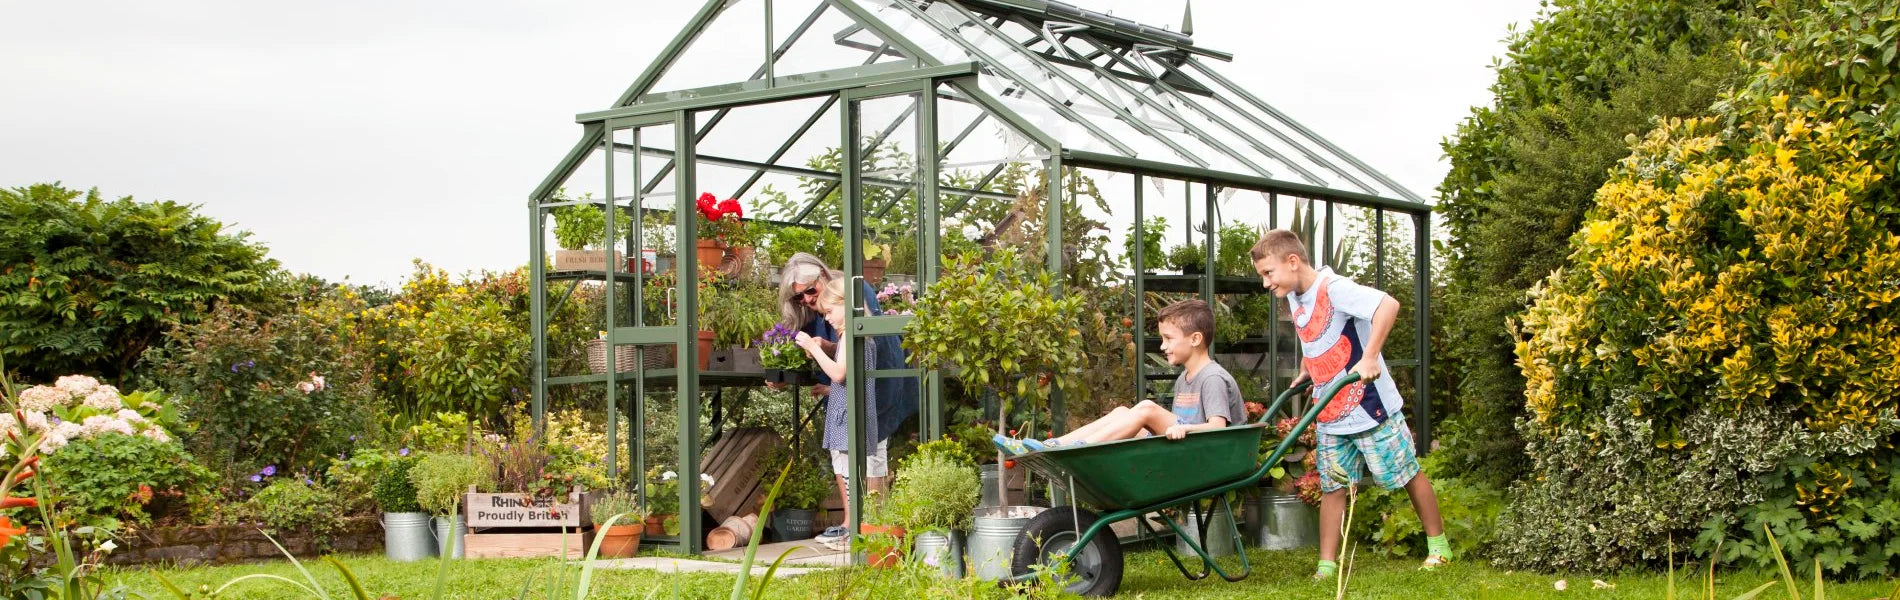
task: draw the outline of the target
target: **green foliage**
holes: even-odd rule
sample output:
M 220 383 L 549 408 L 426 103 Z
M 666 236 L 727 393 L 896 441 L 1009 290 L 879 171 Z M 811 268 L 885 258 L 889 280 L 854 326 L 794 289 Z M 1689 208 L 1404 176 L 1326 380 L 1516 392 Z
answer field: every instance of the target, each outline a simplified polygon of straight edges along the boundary
M 578 250 L 585 248 L 600 248 L 605 238 L 605 207 L 592 204 L 579 204 L 558 207 L 551 210 L 555 223 L 553 234 L 561 249 Z M 623 206 L 616 214 L 614 225 L 617 241 L 631 235 L 632 214 Z M 560 190 L 550 201 L 555 202 L 576 201 L 592 201 L 593 195 L 588 193 L 577 199 L 567 197 L 564 190 Z
M 97 374 L 109 381 L 120 381 L 130 374 L 145 350 L 174 325 L 197 323 L 220 304 L 266 303 L 281 296 L 277 262 L 267 258 L 265 248 L 247 241 L 247 234 L 226 232 L 222 223 L 197 213 L 195 206 L 168 201 L 139 203 L 128 197 L 107 201 L 95 189 L 83 193 L 54 183 L 0 190 L 0 341 L 0 348 L 22 376 L 35 381 L 73 373 Z
M 493 469 L 487 463 L 472 456 L 448 453 L 429 453 L 422 456 L 409 471 L 409 476 L 416 490 L 417 502 L 423 510 L 439 516 L 454 513 L 471 486 L 481 490 L 493 489 Z
M 760 464 L 771 465 L 782 465 L 789 460 L 794 463 L 783 485 L 778 505 L 785 508 L 815 510 L 819 508 L 825 500 L 837 493 L 829 463 L 811 456 L 791 456 L 789 447 L 781 447 Z
M 1507 58 L 1496 65 L 1495 103 L 1475 109 L 1443 147 L 1452 167 L 1439 187 L 1438 208 L 1450 238 L 1440 253 L 1450 255 L 1444 279 L 1450 282 L 1443 324 L 1449 337 L 1436 365 L 1455 374 L 1456 386 L 1434 396 L 1434 415 L 1453 416 L 1441 431 L 1455 471 L 1499 486 L 1516 478 L 1529 466 L 1513 424 L 1522 414 L 1523 380 L 1514 365 L 1514 341 L 1503 324 L 1524 309 L 1524 291 L 1565 261 L 1568 237 L 1577 230 L 1613 164 L 1629 154 L 1625 137 L 1648 130 L 1656 119 L 1700 115 L 1741 72 L 1742 63 L 1728 47 L 1732 40 L 1749 36 L 1752 4 L 1727 0 L 1661 2 L 1568 0 L 1551 3 L 1530 29 L 1513 34 Z
M 1215 273 L 1225 276 L 1256 276 L 1251 255 L 1252 246 L 1258 242 L 1262 234 L 1262 229 L 1245 223 L 1233 223 L 1219 228 L 1216 241 Z
M 410 476 L 411 471 L 417 463 L 419 457 L 396 457 L 389 461 L 375 480 L 372 493 L 378 507 L 385 513 L 404 513 L 423 512 L 418 500 L 417 490 Z
M 158 519 L 189 517 L 190 503 L 201 499 L 214 481 L 212 474 L 193 460 L 176 441 L 161 442 L 144 436 L 115 434 L 99 434 L 88 438 L 76 439 L 43 460 L 46 478 L 59 498 L 64 515 L 88 524 L 104 524 L 116 521 L 149 524 Z
M 1798 556 L 1811 548 L 1826 568 L 1891 569 L 1884 560 L 1864 565 L 1867 547 L 1840 537 L 1872 532 L 1875 525 L 1853 515 L 1849 491 L 1885 476 L 1860 464 L 1889 464 L 1897 458 L 1886 442 L 1900 426 L 1891 389 L 1900 384 L 1900 288 L 1900 227 L 1891 163 L 1875 164 L 1900 154 L 1900 123 L 1884 109 L 1900 96 L 1900 87 L 1866 88 L 1844 64 L 1896 65 L 1890 41 L 1900 28 L 1900 9 L 1872 2 L 1842 2 L 1788 14 L 1799 18 L 1774 22 L 1772 60 L 1718 107 L 1718 118 L 1669 121 L 1645 136 L 1597 194 L 1598 204 L 1572 241 L 1571 264 L 1534 291 L 1518 348 L 1530 415 L 1523 429 L 1537 465 L 1505 522 L 1544 510 L 1619 525 L 1593 533 L 1600 545 L 1555 554 L 1520 554 L 1530 564 L 1556 565 L 1585 555 L 1611 563 L 1652 555 L 1666 535 L 1740 511 L 1760 520 L 1779 514 L 1774 491 L 1794 479 L 1795 501 L 1835 537 L 1811 539 L 1790 528 L 1789 549 Z M 1616 473 L 1626 457 L 1644 457 L 1613 485 L 1573 486 L 1578 449 L 1597 457 L 1591 467 Z M 1738 444 L 1732 432 L 1754 427 L 1770 430 L 1743 460 L 1710 460 L 1708 446 Z M 1661 515 L 1626 528 L 1617 514 L 1680 494 L 1690 496 L 1634 515 Z M 1538 527 L 1506 528 L 1507 537 L 1540 538 Z M 1763 483 L 1757 476 L 1785 466 L 1789 474 Z M 1858 503 L 1862 512 L 1882 499 L 1869 495 Z
M 811 228 L 786 226 L 780 228 L 771 236 L 768 248 L 769 262 L 775 266 L 783 266 L 795 253 L 807 253 L 820 258 L 827 265 L 836 267 L 842 264 L 842 242 L 837 233 L 829 228 Z
M 1205 272 L 1208 266 L 1204 247 L 1197 244 L 1186 244 L 1177 246 L 1170 250 L 1167 256 L 1171 268 L 1186 273 L 1200 273 Z
M 1718 562 L 1767 569 L 1776 565 L 1778 557 L 1766 534 L 1771 530 L 1796 570 L 1811 575 L 1817 567 L 1830 576 L 1861 578 L 1888 578 L 1896 572 L 1896 539 L 1900 539 L 1900 462 L 1889 460 L 1885 466 L 1850 460 L 1835 461 L 1839 467 L 1804 457 L 1793 457 L 1780 467 L 1757 478 L 1765 498 L 1730 515 L 1713 515 L 1704 522 L 1692 548 L 1698 556 L 1713 556 Z
M 1144 219 L 1140 236 L 1136 235 L 1135 228 L 1131 225 L 1128 235 L 1124 239 L 1124 252 L 1122 257 L 1126 264 L 1135 265 L 1134 256 L 1137 242 L 1139 242 L 1146 264 L 1137 266 L 1136 272 L 1152 272 L 1154 266 L 1163 264 L 1163 242 L 1167 229 L 1166 218 L 1159 216 Z
M 324 473 L 324 479 L 327 487 L 335 496 L 341 514 L 370 514 L 378 511 L 373 492 L 381 474 L 397 458 L 394 454 L 374 448 L 364 448 L 345 456 L 343 460 L 334 461 Z
M 962 531 L 968 529 L 975 508 L 980 500 L 980 478 L 973 462 L 933 452 L 914 455 L 897 471 L 889 507 L 896 523 L 913 532 L 932 531 Z M 946 448 L 959 449 L 954 444 Z
M 281 477 L 261 490 L 247 502 L 247 510 L 261 522 L 268 533 L 280 535 L 293 532 L 311 536 L 320 547 L 327 547 L 330 536 L 341 528 L 336 497 L 323 487 L 291 477 Z
M 227 482 L 235 482 L 266 464 L 288 470 L 322 471 L 330 459 L 354 445 L 350 437 L 370 429 L 375 409 L 368 383 L 370 368 L 367 359 L 340 342 L 335 327 L 301 311 L 270 317 L 229 305 L 218 308 L 201 322 L 185 326 L 168 334 L 165 346 L 153 349 L 147 356 L 156 382 L 171 393 L 185 419 L 196 425 L 196 430 L 181 437 L 192 454 Z
M 931 288 L 918 302 L 914 320 L 905 328 L 904 346 L 918 363 L 929 368 L 958 368 L 965 382 L 1006 394 L 1013 391 L 1015 397 L 1035 401 L 1046 398 L 1050 388 L 1037 382 L 1036 375 L 1046 375 L 1056 388 L 1073 389 L 1082 386 L 1078 376 L 1083 352 L 1078 325 L 1082 303 L 1079 296 L 1055 297 L 1050 274 L 1020 259 L 1014 250 L 1004 248 L 985 261 L 966 256 L 949 267 L 938 285 Z
M 516 327 L 508 317 L 506 306 L 493 298 L 482 298 L 463 303 L 459 297 L 439 298 L 417 324 L 417 345 L 407 362 L 413 375 L 418 409 L 428 412 L 464 409 L 482 415 L 497 415 L 511 398 L 517 396 L 525 380 L 529 342 L 526 330 Z
M 637 525 L 645 518 L 645 514 L 639 505 L 637 496 L 629 492 L 590 493 L 589 517 L 595 526 L 603 526 L 616 515 L 621 515 L 616 525 Z
M 1453 477 L 1434 477 L 1432 481 L 1447 539 L 1452 544 L 1453 554 L 1461 560 L 1475 559 L 1485 555 L 1493 540 L 1498 517 L 1504 505 L 1504 496 L 1499 490 Z M 1352 533 L 1359 539 L 1369 541 L 1379 555 L 1396 558 L 1423 558 L 1427 552 L 1426 532 L 1405 490 L 1388 490 L 1374 486 L 1360 496 L 1360 509 L 1367 517 L 1356 522 Z M 1434 456 L 1421 459 L 1426 472 L 1443 472 Z
M 700 327 L 716 331 L 715 347 L 752 347 L 764 333 L 777 323 L 779 315 L 775 288 L 758 283 L 740 280 L 722 282 L 715 285 L 717 291 L 700 299 Z

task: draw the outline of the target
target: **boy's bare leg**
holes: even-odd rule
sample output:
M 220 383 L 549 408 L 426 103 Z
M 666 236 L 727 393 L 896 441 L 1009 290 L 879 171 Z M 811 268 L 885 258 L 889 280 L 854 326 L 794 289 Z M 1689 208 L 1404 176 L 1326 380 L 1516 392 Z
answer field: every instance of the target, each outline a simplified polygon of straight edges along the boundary
M 1101 430 L 1105 424 L 1119 418 L 1121 414 L 1131 410 L 1127 407 L 1117 407 L 1105 416 L 1054 439 L 1062 444 L 1069 444 L 1079 441 L 1083 441 Z
M 1421 471 L 1405 487 L 1427 536 L 1435 537 L 1443 534 L 1443 525 L 1434 488 L 1426 474 Z
M 845 500 L 844 507 L 846 522 L 848 524 L 851 517 L 851 504 L 849 500 L 848 483 L 846 477 L 841 475 L 834 475 L 841 497 Z M 888 477 L 865 477 L 867 491 L 875 492 L 881 497 L 888 497 L 888 491 L 887 487 Z
M 1113 413 L 1103 419 L 1100 428 L 1083 440 L 1091 443 L 1134 438 L 1143 430 L 1158 435 L 1166 432 L 1167 428 L 1176 424 L 1176 419 L 1172 412 L 1150 401 L 1143 401 L 1135 406 L 1119 413 Z
M 843 507 L 845 514 L 845 524 L 848 525 L 851 518 L 851 502 L 849 501 L 848 482 L 845 476 L 833 474 L 840 494 L 840 497 L 844 499 Z
M 1338 555 L 1342 540 L 1341 526 L 1347 501 L 1347 490 L 1342 488 L 1322 495 L 1320 507 L 1319 539 L 1319 559 L 1323 561 L 1337 561 Z

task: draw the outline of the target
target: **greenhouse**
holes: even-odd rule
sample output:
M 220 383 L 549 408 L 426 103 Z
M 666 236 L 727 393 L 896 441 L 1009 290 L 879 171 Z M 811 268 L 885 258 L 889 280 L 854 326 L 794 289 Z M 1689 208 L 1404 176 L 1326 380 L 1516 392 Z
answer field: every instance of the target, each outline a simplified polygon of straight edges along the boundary
M 1425 201 L 1224 76 L 1232 55 L 1195 45 L 1190 18 L 1175 32 L 1049 0 L 709 0 L 611 106 L 577 115 L 581 136 L 531 195 L 529 249 L 533 291 L 533 410 L 538 423 L 590 386 L 605 387 L 610 471 L 653 502 L 701 507 L 701 486 L 656 490 L 652 471 L 672 471 L 670 482 L 699 481 L 709 450 L 762 410 L 790 411 L 777 435 L 796 448 L 822 398 L 795 392 L 784 407 L 749 400 L 768 383 L 756 343 L 781 317 L 780 269 L 794 253 L 809 253 L 878 291 L 879 315 L 850 311 L 839 343 L 899 335 L 911 319 L 902 304 L 929 291 L 953 259 L 1009 249 L 1045 267 L 1060 294 L 1084 298 L 1087 390 L 1066 390 L 1051 399 L 1041 428 L 1085 421 L 1130 398 L 1165 400 L 1175 373 L 1159 355 L 1154 312 L 1173 299 L 1199 297 L 1217 308 L 1216 356 L 1250 391 L 1271 399 L 1297 374 L 1299 348 L 1282 305 L 1263 289 L 1246 253 L 1264 228 L 1288 228 L 1305 237 L 1315 262 L 1389 292 L 1404 306 L 1385 351 L 1421 448 L 1430 448 L 1429 323 L 1430 208 Z M 931 441 L 991 410 L 992 399 L 959 386 L 955 372 L 850 361 L 851 377 L 916 391 L 916 416 L 899 429 Z M 549 331 L 577 289 L 605 296 L 597 332 Z M 647 540 L 696 554 L 713 522 L 681 510 L 673 533 Z M 853 408 L 850 448 L 854 484 L 864 476 L 867 417 Z M 557 372 L 548 356 L 580 353 L 589 345 L 591 371 Z M 850 306 L 867 305 L 859 286 L 846 285 Z M 848 506 L 862 507 L 862 485 L 852 485 Z M 850 386 L 856 408 L 864 386 Z

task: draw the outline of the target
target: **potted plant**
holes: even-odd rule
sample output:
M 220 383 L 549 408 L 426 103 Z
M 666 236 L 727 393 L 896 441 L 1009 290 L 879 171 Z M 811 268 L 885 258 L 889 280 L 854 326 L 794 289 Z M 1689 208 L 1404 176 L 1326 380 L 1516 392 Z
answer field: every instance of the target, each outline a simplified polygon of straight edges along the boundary
M 725 281 L 720 283 L 709 299 L 701 303 L 700 319 L 702 328 L 713 328 L 716 332 L 712 345 L 715 353 L 716 370 L 755 372 L 761 371 L 759 348 L 754 345 L 774 324 L 779 315 L 775 307 L 776 297 L 775 290 L 757 282 L 745 280 L 734 280 L 722 277 Z
M 430 517 L 419 505 L 417 490 L 410 478 L 410 472 L 416 461 L 415 457 L 399 456 L 388 461 L 380 471 L 372 487 L 372 495 L 383 513 L 382 522 L 385 532 L 385 555 L 389 560 L 402 562 L 418 560 L 433 556 L 436 550 L 431 530 Z
M 749 247 L 751 242 L 746 233 L 746 226 L 743 220 L 743 209 L 735 199 L 718 200 L 711 193 L 702 193 L 694 205 L 704 221 L 698 229 L 696 250 L 701 272 L 722 268 L 727 249 L 737 246 Z
M 1150 273 L 1157 266 L 1164 264 L 1163 249 L 1163 242 L 1167 227 L 1165 218 L 1158 216 L 1144 220 L 1138 236 L 1136 229 L 1132 225 L 1124 241 L 1124 258 L 1137 272 Z M 1138 243 L 1144 256 L 1143 264 L 1135 264 L 1135 249 Z
M 910 283 L 892 283 L 885 283 L 883 287 L 876 292 L 876 297 L 884 315 L 909 315 L 914 313 L 915 297 L 915 286 Z
M 864 279 L 873 285 L 883 284 L 884 275 L 887 265 L 887 258 L 890 252 L 888 245 L 873 243 L 867 239 L 862 244 L 863 250 L 862 267 Z
M 774 324 L 758 341 L 762 366 L 765 372 L 767 381 L 796 386 L 812 385 L 817 381 L 809 355 L 794 342 L 797 331 L 782 324 Z
M 680 530 L 678 520 L 680 508 L 679 499 L 679 479 L 676 472 L 657 466 L 648 471 L 648 481 L 646 491 L 647 510 L 645 521 L 645 536 L 678 535 Z M 700 478 L 700 496 L 702 504 L 707 501 L 713 480 L 710 475 L 701 473 Z
M 665 273 L 672 270 L 676 254 L 676 225 L 664 217 L 660 211 L 649 211 L 642 220 L 643 226 L 643 243 L 645 250 L 653 253 L 654 263 L 648 273 Z
M 957 369 L 966 390 L 994 395 L 998 401 L 996 434 L 1004 434 L 1012 400 L 1039 409 L 1054 389 L 1082 389 L 1083 348 L 1079 319 L 1085 300 L 1077 294 L 1056 298 L 1050 273 L 1021 259 L 1014 250 L 1005 248 L 988 257 L 965 255 L 953 263 L 936 285 L 917 301 L 915 317 L 906 327 L 903 345 L 923 368 Z M 1020 529 L 1039 509 L 1005 506 L 977 511 L 984 530 Z M 991 579 L 1010 575 L 1010 553 L 1000 545 L 984 547 L 985 553 L 973 556 L 977 576 Z M 999 498 L 1007 498 L 1006 478 L 998 478 Z
M 623 491 L 591 496 L 590 518 L 597 529 L 596 534 L 602 537 L 598 556 L 605 558 L 625 558 L 635 556 L 645 528 L 645 512 L 640 508 L 637 496 Z M 615 524 L 608 526 L 610 519 Z
M 860 525 L 860 538 L 865 550 L 867 563 L 873 568 L 894 568 L 901 564 L 904 554 L 904 543 L 908 531 L 889 513 L 888 499 L 876 490 L 870 490 L 865 493 L 864 502 L 866 513 Z
M 830 470 L 808 457 L 793 457 L 788 447 L 781 446 L 762 464 L 771 465 L 782 465 L 788 460 L 794 460 L 771 515 L 770 526 L 777 536 L 778 541 L 793 541 L 813 538 L 818 509 L 827 498 L 837 493 Z M 770 485 L 771 469 L 767 469 L 763 475 L 768 478 L 761 485 Z
M 557 244 L 562 249 L 555 253 L 555 271 L 590 270 L 605 270 L 608 263 L 607 252 L 602 247 L 605 236 L 605 206 L 589 203 L 557 207 L 551 211 L 555 223 L 553 232 Z M 632 216 L 623 210 L 617 210 L 614 223 L 616 232 L 629 232 Z M 561 191 L 552 199 L 557 202 L 572 201 Z M 592 200 L 592 193 L 582 195 L 579 201 L 586 202 Z M 620 257 L 616 251 L 615 258 Z
M 1215 273 L 1224 276 L 1255 276 L 1251 254 L 1252 246 L 1257 243 L 1261 235 L 1260 229 L 1244 223 L 1234 223 L 1219 228 L 1216 243 Z
M 488 489 L 493 485 L 492 472 L 488 465 L 472 456 L 446 453 L 428 453 L 416 462 L 409 475 L 417 494 L 417 500 L 422 509 L 434 516 L 436 539 L 439 545 L 439 556 L 457 558 L 464 557 L 463 537 L 466 532 L 466 511 L 462 509 L 461 501 L 472 488 Z
M 1185 274 L 1199 274 L 1204 272 L 1206 264 L 1205 251 L 1203 247 L 1193 244 L 1185 244 L 1173 248 L 1169 253 L 1168 258 L 1171 266 Z
M 1295 440 L 1280 464 L 1270 469 L 1253 497 L 1248 500 L 1245 513 L 1249 537 L 1263 548 L 1281 550 L 1315 547 L 1318 540 L 1317 506 L 1319 498 L 1319 476 L 1316 468 L 1315 433 L 1310 427 Z M 1264 456 L 1270 454 L 1291 432 L 1298 420 L 1290 417 L 1275 420 L 1272 434 L 1263 437 L 1261 448 Z M 1248 402 L 1249 415 L 1257 415 L 1265 409 L 1256 403 Z
M 898 521 L 913 537 L 913 550 L 918 559 L 941 570 L 947 577 L 960 578 L 963 574 L 962 532 L 970 528 L 974 511 L 980 499 L 980 482 L 974 462 L 956 441 L 938 440 L 918 446 L 919 451 L 902 461 L 893 488 L 890 503 Z

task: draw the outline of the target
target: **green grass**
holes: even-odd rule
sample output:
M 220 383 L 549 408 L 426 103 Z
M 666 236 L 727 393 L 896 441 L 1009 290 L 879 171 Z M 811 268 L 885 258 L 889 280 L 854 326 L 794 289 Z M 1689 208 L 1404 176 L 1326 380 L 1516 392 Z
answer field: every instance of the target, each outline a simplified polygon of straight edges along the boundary
M 1665 597 L 1665 577 L 1662 573 L 1643 572 L 1607 575 L 1508 572 L 1466 561 L 1434 572 L 1418 572 L 1416 560 L 1361 559 L 1347 596 L 1362 599 L 1455 598 L 1648 599 Z M 1274 598 L 1316 599 L 1333 597 L 1333 584 L 1308 581 L 1316 557 L 1312 551 L 1252 552 L 1254 575 L 1241 583 L 1184 580 L 1158 550 L 1129 554 L 1120 598 L 1155 600 Z M 773 598 L 870 598 L 921 597 L 924 591 L 906 589 L 907 580 L 888 572 L 850 569 L 773 581 L 766 596 Z M 459 561 L 451 565 L 445 590 L 447 598 L 488 599 L 516 597 L 532 576 L 540 590 L 549 562 L 543 559 Z M 593 599 L 644 598 L 657 587 L 661 599 L 672 598 L 675 584 L 683 598 L 724 598 L 732 586 L 729 576 L 714 574 L 663 574 L 645 570 L 596 570 Z M 435 577 L 435 562 L 394 563 L 370 554 L 342 557 L 372 595 L 392 595 L 408 600 L 427 600 Z M 271 573 L 302 581 L 302 577 L 287 560 L 259 564 L 181 569 L 128 569 L 114 572 L 133 588 L 157 598 L 166 597 L 153 575 L 159 572 L 186 590 L 217 586 L 242 574 Z M 1854 600 L 1883 598 L 1894 589 L 1892 581 L 1839 582 L 1828 587 L 1828 598 Z M 1768 572 L 1717 572 L 1718 598 L 1732 598 L 1772 578 Z M 302 598 L 286 587 L 255 580 L 234 585 L 223 597 L 268 600 Z M 344 596 L 343 582 L 334 569 L 316 560 L 305 565 L 338 599 Z M 1678 598 L 1697 598 L 1700 573 L 1678 573 Z M 964 597 L 950 589 L 928 590 L 930 597 Z M 1785 591 L 1777 585 L 1758 598 L 1785 598 Z M 1592 589 L 1593 578 L 1614 584 L 1615 589 Z M 1557 591 L 1552 584 L 1567 579 L 1568 591 Z

